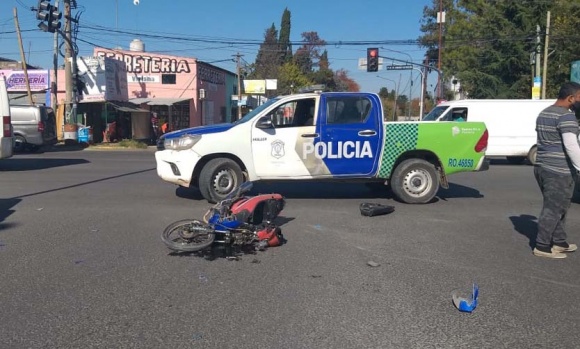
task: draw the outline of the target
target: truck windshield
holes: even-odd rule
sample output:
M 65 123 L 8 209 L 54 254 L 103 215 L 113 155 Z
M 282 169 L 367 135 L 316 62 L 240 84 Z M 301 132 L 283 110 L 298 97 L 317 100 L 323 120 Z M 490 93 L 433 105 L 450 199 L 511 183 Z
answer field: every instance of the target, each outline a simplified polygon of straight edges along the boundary
M 435 121 L 450 107 L 446 106 L 438 106 L 433 109 L 433 110 L 423 117 L 422 121 Z
M 234 124 L 239 124 L 244 123 L 252 119 L 253 117 L 261 112 L 279 100 L 279 98 L 272 98 L 265 103 L 259 106 L 255 109 L 251 111 L 242 118 L 234 122 Z

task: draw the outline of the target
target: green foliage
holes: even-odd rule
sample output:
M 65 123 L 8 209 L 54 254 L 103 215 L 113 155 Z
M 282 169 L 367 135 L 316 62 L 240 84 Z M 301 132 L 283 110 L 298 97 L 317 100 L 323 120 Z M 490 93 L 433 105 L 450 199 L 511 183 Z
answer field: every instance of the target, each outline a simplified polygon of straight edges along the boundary
M 300 88 L 305 87 L 312 84 L 312 82 L 301 70 L 299 66 L 293 63 L 285 63 L 279 68 L 278 73 L 278 91 L 280 95 L 293 93 Z
M 292 46 L 290 41 L 291 23 L 291 13 L 286 7 L 282 16 L 281 23 L 281 27 L 278 41 L 280 49 L 280 59 L 279 63 L 282 64 L 292 61 Z
M 580 9 L 577 1 L 572 2 L 560 0 L 532 1 L 500 0 L 443 0 L 443 9 L 446 13 L 446 20 L 443 26 L 443 40 L 441 65 L 445 81 L 452 76 L 459 78 L 462 88 L 469 93 L 469 98 L 530 98 L 534 67 L 529 56 L 539 48 L 543 59 L 547 11 L 552 11 L 552 27 L 549 47 L 557 53 L 550 57 L 548 71 L 548 90 L 550 95 L 565 81 L 569 79 L 570 61 L 578 57 L 578 47 L 570 37 L 576 33 L 580 23 Z M 432 5 L 424 8 L 421 24 L 422 35 L 419 39 L 421 46 L 427 48 L 427 56 L 436 66 L 439 52 L 439 25 L 436 21 L 440 0 L 433 0 Z M 537 25 L 540 25 L 540 48 L 536 44 Z
M 261 44 L 253 68 L 254 69 L 250 76 L 253 79 L 268 79 L 276 77 L 280 55 L 277 35 L 278 35 L 275 25 L 273 23 L 270 28 L 266 30 L 264 37 L 265 37 L 264 43 Z
M 117 144 L 121 147 L 130 148 L 145 149 L 148 147 L 147 144 L 142 142 L 131 139 L 123 139 Z
M 287 7 L 282 15 L 281 26 L 279 36 L 274 24 L 265 32 L 264 41 L 261 45 L 255 62 L 245 67 L 248 79 L 278 79 L 278 89 L 275 94 L 287 94 L 295 92 L 300 88 L 313 84 L 324 84 L 329 91 L 358 91 L 361 87 L 348 76 L 348 72 L 344 70 L 334 71 L 330 68 L 328 53 L 324 48 L 327 42 L 320 38 L 316 31 L 309 31 L 301 33 L 303 45 L 298 48 L 295 53 L 292 53 L 292 46 L 290 42 L 291 14 Z

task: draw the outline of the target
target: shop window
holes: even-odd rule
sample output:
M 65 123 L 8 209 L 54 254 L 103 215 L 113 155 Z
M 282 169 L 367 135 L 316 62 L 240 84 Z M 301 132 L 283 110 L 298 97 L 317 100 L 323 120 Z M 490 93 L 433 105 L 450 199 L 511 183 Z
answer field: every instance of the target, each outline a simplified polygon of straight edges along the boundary
M 176 74 L 162 74 L 162 84 L 176 84 Z

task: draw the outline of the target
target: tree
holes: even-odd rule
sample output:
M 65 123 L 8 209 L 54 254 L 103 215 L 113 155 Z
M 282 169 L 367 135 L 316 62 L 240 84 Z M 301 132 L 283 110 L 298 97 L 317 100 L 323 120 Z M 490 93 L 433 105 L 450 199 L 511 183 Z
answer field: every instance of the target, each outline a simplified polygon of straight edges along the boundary
M 469 98 L 529 98 L 532 81 L 529 54 L 535 50 L 535 38 L 536 26 L 550 1 L 531 2 L 490 0 L 491 1 L 443 0 L 446 15 L 446 21 L 443 26 L 442 64 L 443 82 L 453 75 L 459 78 L 462 86 L 469 94 Z M 430 60 L 437 59 L 439 51 L 438 37 L 439 29 L 436 19 L 439 8 L 439 0 L 433 0 L 433 6 L 424 8 L 421 30 L 424 34 L 419 39 L 422 46 L 427 48 L 427 55 Z
M 292 61 L 292 45 L 290 41 L 291 23 L 291 13 L 286 7 L 282 16 L 281 23 L 281 27 L 279 37 L 280 54 L 280 65 Z
M 305 32 L 301 33 L 303 45 L 299 48 L 297 50 L 294 56 L 294 62 L 300 67 L 301 71 L 305 74 L 309 74 L 313 72 L 315 67 L 316 69 L 319 65 L 319 61 L 321 56 L 321 50 L 327 43 L 319 37 L 318 32 Z
M 294 93 L 298 89 L 312 84 L 306 75 L 302 73 L 301 69 L 295 64 L 291 62 L 286 63 L 279 68 L 278 77 L 278 94 L 282 95 Z
M 336 91 L 337 87 L 336 82 L 334 78 L 334 72 L 330 69 L 330 65 L 328 59 L 328 54 L 326 50 L 321 54 L 319 61 L 319 69 L 311 73 L 310 77 L 314 84 L 321 84 L 325 85 L 327 91 Z
M 389 91 L 386 87 L 382 87 L 379 92 L 378 95 L 382 98 L 387 99 L 391 96 Z
M 304 75 L 309 75 L 313 70 L 313 63 L 311 58 L 307 49 L 303 47 L 299 47 L 301 48 L 298 48 L 293 58 L 294 63 L 300 70 Z
M 279 49 L 276 26 L 273 23 L 270 28 L 266 30 L 264 37 L 265 37 L 264 41 L 260 46 L 254 66 L 254 70 L 249 78 L 258 79 L 273 79 L 277 78 L 279 63 Z
M 549 48 L 552 53 L 548 60 L 548 70 L 546 98 L 556 98 L 560 87 L 564 82 L 570 80 L 571 70 L 571 63 L 580 59 L 580 51 L 577 42 L 580 38 L 578 34 L 578 28 L 580 28 L 580 7 L 577 2 L 571 2 L 560 0 L 554 2 L 551 14 L 551 23 Z
M 348 71 L 341 69 L 335 72 L 335 82 L 337 87 L 337 91 L 341 91 L 356 92 L 360 91 L 360 85 L 355 81 L 348 76 Z

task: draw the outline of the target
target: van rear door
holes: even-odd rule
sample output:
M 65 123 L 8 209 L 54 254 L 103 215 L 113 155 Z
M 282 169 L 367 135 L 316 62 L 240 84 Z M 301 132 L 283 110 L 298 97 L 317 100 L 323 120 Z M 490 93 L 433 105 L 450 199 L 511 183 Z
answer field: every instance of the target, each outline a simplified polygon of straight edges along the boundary
M 0 133 L 0 158 L 10 158 L 13 154 L 13 139 L 12 134 L 13 134 L 11 122 L 11 118 L 9 101 L 7 92 L 6 81 L 5 77 L 1 75 L 0 80 L 0 114 L 2 126 L 2 129 Z
M 53 108 L 42 108 L 41 113 L 42 121 L 44 128 L 43 132 L 43 136 L 44 144 L 49 144 L 51 145 L 57 143 L 56 126 L 56 118 Z

